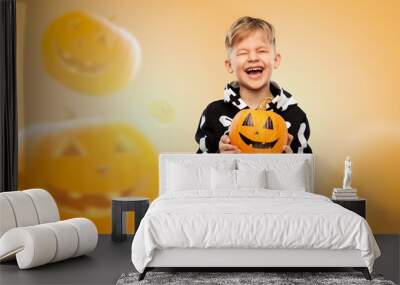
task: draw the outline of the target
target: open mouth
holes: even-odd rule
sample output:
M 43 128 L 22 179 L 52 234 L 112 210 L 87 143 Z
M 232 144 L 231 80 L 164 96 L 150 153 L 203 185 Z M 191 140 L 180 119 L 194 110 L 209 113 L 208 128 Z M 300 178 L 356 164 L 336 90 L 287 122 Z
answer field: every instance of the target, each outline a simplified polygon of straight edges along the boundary
M 81 60 L 74 57 L 69 53 L 59 48 L 57 51 L 58 56 L 63 65 L 64 65 L 69 69 L 75 72 L 76 72 L 87 75 L 94 76 L 99 74 L 103 72 L 105 66 L 97 64 L 93 62 L 84 60 L 84 61 Z
M 264 68 L 260 66 L 255 66 L 257 67 L 250 67 L 245 69 L 245 72 L 252 78 L 256 78 L 261 76 L 263 72 Z
M 270 149 L 274 147 L 278 140 L 279 139 L 273 140 L 275 141 L 263 143 L 254 141 L 248 138 L 241 133 L 239 131 L 239 134 L 242 140 L 248 145 L 254 147 L 252 148 L 266 149 Z

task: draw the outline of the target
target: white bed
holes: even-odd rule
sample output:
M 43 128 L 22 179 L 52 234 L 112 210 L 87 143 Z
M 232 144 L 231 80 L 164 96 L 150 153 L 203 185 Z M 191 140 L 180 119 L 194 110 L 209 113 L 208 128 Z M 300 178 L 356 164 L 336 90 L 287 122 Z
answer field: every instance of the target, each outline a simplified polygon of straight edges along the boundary
M 157 267 L 344 267 L 361 268 L 366 278 L 370 278 L 374 260 L 381 254 L 368 224 L 362 217 L 332 202 L 327 198 L 314 193 L 314 157 L 310 154 L 247 155 L 195 154 L 161 154 L 159 163 L 160 187 L 160 197 L 153 202 L 141 223 L 132 243 L 132 261 L 137 270 L 142 273 L 139 279 L 143 279 L 147 270 Z M 234 185 L 229 180 L 234 177 Z M 268 182 L 263 188 L 264 179 Z

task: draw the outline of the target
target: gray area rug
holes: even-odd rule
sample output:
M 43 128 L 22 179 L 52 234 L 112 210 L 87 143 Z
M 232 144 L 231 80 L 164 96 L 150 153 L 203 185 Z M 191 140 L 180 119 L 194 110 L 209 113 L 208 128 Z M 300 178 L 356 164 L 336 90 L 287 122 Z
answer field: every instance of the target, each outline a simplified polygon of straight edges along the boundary
M 116 284 L 118 285 L 149 284 L 155 284 L 159 285 L 168 284 L 176 285 L 193 284 L 211 284 L 216 285 L 220 284 L 224 285 L 241 284 L 265 284 L 272 285 L 281 284 L 285 285 L 310 284 L 329 284 L 327 285 L 363 284 L 396 285 L 392 281 L 386 280 L 380 275 L 372 275 L 373 281 L 366 280 L 360 272 L 148 272 L 144 280 L 138 281 L 138 273 L 123 273 Z

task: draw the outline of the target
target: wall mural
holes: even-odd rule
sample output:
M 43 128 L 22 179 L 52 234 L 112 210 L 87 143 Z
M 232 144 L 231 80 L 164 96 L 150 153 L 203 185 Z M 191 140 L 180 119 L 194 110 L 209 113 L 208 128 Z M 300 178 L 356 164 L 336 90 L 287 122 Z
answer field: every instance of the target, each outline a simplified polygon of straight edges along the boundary
M 136 75 L 140 62 L 140 50 L 138 42 L 129 32 L 101 17 L 82 12 L 70 12 L 59 17 L 50 24 L 43 37 L 42 47 L 43 62 L 49 74 L 59 82 L 67 87 L 87 95 L 108 95 L 126 85 Z
M 399 96 L 398 71 L 400 54 L 399 29 L 400 1 L 390 0 L 380 3 L 373 0 L 337 1 L 328 5 L 321 1 L 243 1 L 221 0 L 190 1 L 174 0 L 165 1 L 101 0 L 17 0 L 18 66 L 19 181 L 20 189 L 43 187 L 50 191 L 57 201 L 63 219 L 82 215 L 93 220 L 102 234 L 111 233 L 111 196 L 146 196 L 152 200 L 158 196 L 158 154 L 164 152 L 195 152 L 198 148 L 194 136 L 203 110 L 210 102 L 223 99 L 225 85 L 236 78 L 225 70 L 226 52 L 223 41 L 228 27 L 238 17 L 246 15 L 267 19 L 276 27 L 277 49 L 282 55 L 282 62 L 271 78 L 293 95 L 307 115 L 311 131 L 310 144 L 316 156 L 316 188 L 318 194 L 330 196 L 333 188 L 342 185 L 343 158 L 350 154 L 354 163 L 353 183 L 360 196 L 367 198 L 367 220 L 376 234 L 399 233 L 399 195 L 396 170 L 400 154 L 399 141 Z M 249 137 L 254 141 L 260 142 L 256 137 Z M 232 120 L 223 118 L 225 124 Z
M 134 126 L 128 122 L 116 122 L 94 119 L 85 120 L 76 119 L 55 123 L 33 125 L 24 132 L 24 139 L 30 142 L 23 149 L 20 178 L 20 188 L 41 187 L 51 192 L 58 204 L 63 218 L 84 216 L 94 221 L 100 232 L 110 232 L 110 210 L 111 198 L 132 195 L 154 198 L 158 192 L 157 181 L 154 176 L 157 172 L 157 152 L 149 140 Z M 55 19 L 47 28 L 42 39 L 42 61 L 48 74 L 60 84 L 75 91 L 82 96 L 112 96 L 113 92 L 126 86 L 137 74 L 140 62 L 140 49 L 138 41 L 126 30 L 97 15 L 79 11 L 67 13 Z M 161 101 L 154 101 L 150 107 L 151 112 L 159 121 L 168 122 L 173 118 L 173 112 L 169 106 Z

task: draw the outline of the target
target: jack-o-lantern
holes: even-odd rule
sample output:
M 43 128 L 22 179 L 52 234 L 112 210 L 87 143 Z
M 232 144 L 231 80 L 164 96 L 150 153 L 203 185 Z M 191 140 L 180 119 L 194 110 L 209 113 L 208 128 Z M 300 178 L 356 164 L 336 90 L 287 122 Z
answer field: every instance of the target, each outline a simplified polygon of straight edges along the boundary
M 63 15 L 54 20 L 45 31 L 42 42 L 42 55 L 45 68 L 52 77 L 67 87 L 84 94 L 95 95 L 105 95 L 117 90 L 126 85 L 133 77 L 139 64 L 140 56 L 139 44 L 131 34 L 105 19 L 82 12 L 71 12 Z
M 80 216 L 86 217 L 94 221 L 100 233 L 110 233 L 111 225 L 111 198 L 126 196 L 144 196 L 154 199 L 158 193 L 158 167 L 156 151 L 151 144 L 141 133 L 131 126 L 125 123 L 113 123 L 77 124 L 73 123 L 69 125 L 57 124 L 53 126 L 35 126 L 34 132 L 25 136 L 26 145 L 23 158 L 26 169 L 20 186 L 26 189 L 41 187 L 49 191 L 55 199 L 60 210 L 61 217 L 65 219 Z
M 266 111 L 266 100 L 256 109 L 244 109 L 237 113 L 232 122 L 229 135 L 232 144 L 236 146 L 244 153 L 281 153 L 285 144 L 287 143 L 288 135 L 286 124 L 283 118 L 279 115 L 270 111 Z

